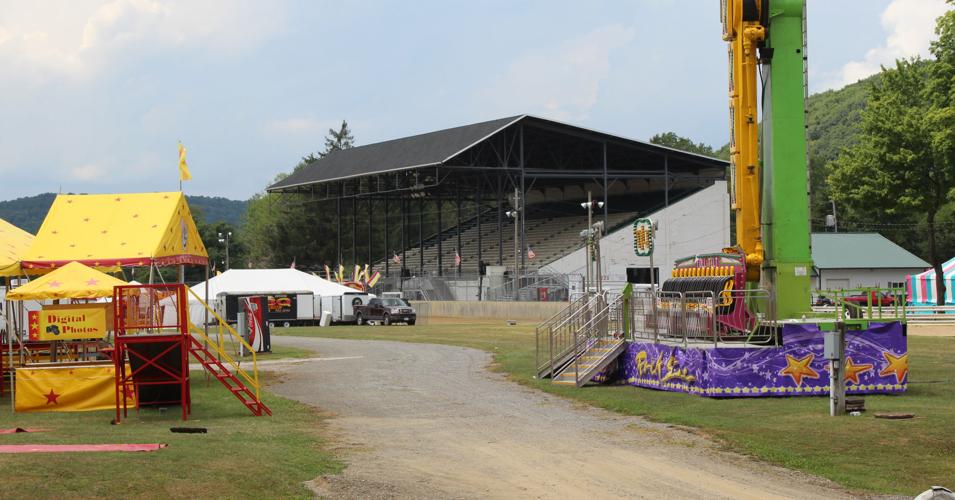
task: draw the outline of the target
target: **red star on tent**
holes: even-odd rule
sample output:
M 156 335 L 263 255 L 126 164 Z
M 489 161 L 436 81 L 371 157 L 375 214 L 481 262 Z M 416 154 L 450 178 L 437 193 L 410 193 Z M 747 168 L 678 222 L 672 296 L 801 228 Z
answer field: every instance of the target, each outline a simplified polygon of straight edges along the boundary
M 89 222 L 90 220 L 90 218 L 86 217 L 88 218 L 84 218 L 83 221 L 85 222 Z
M 852 381 L 855 385 L 860 385 L 859 375 L 872 370 L 874 365 L 870 364 L 854 364 L 851 357 L 847 357 L 845 365 L 845 381 Z
M 57 288 L 61 286 L 61 283 L 55 280 L 48 283 L 47 286 L 51 288 Z
M 789 375 L 797 385 L 800 386 L 803 378 L 818 379 L 820 374 L 810 367 L 815 355 L 811 353 L 806 356 L 798 360 L 790 355 L 786 354 L 787 363 L 787 367 L 783 369 L 778 373 L 781 375 Z
M 909 367 L 908 353 L 897 357 L 891 354 L 887 351 L 883 351 L 883 355 L 888 363 L 879 373 L 880 376 L 886 376 L 890 374 L 894 374 L 896 378 L 897 383 L 901 383 L 906 377 Z
M 89 286 L 93 286 L 98 284 L 99 282 L 99 280 L 95 279 L 91 279 L 86 281 L 86 285 Z
M 53 404 L 58 404 L 57 399 L 60 395 L 60 394 L 55 393 L 52 387 L 49 393 L 45 395 L 47 402 L 46 400 L 46 405 Z

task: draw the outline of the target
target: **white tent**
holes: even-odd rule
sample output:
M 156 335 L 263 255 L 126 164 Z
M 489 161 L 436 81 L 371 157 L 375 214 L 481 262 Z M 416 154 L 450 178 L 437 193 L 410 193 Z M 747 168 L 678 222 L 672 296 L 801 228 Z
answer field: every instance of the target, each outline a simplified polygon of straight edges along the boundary
M 288 268 L 281 269 L 231 269 L 209 279 L 208 286 L 210 300 L 206 300 L 206 282 L 202 282 L 190 288 L 194 293 L 206 302 L 214 301 L 222 293 L 233 295 L 260 295 L 287 293 L 311 293 L 315 296 L 328 297 L 337 297 L 349 294 L 365 294 L 356 290 L 302 271 Z M 201 324 L 204 314 L 202 305 L 190 294 L 190 317 L 195 324 Z
M 356 290 L 295 269 L 285 268 L 283 269 L 230 269 L 208 280 L 209 294 L 213 299 L 221 293 L 248 295 L 278 293 L 309 292 L 321 296 L 340 296 L 346 294 L 363 293 Z M 208 302 L 205 298 L 205 281 L 190 288 L 200 297 Z

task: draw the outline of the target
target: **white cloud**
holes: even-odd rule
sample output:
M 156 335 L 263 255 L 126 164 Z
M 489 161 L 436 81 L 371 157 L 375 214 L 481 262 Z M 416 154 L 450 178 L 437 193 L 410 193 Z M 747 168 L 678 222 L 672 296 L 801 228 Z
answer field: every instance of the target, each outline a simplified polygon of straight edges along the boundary
M 81 181 L 91 181 L 101 179 L 106 170 L 96 164 L 87 164 L 77 167 L 75 167 L 70 170 L 70 174 L 73 179 Z
M 886 40 L 883 44 L 868 51 L 863 60 L 846 63 L 842 68 L 839 76 L 823 84 L 824 89 L 841 87 L 867 77 L 880 71 L 882 66 L 892 66 L 896 59 L 912 57 L 918 55 L 923 57 L 927 56 L 930 43 L 934 38 L 935 20 L 947 10 L 946 0 L 892 0 L 881 15 L 881 23 L 887 34 Z
M 567 41 L 558 46 L 528 51 L 511 63 L 505 72 L 486 89 L 480 92 L 482 99 L 498 112 L 510 113 L 529 112 L 557 119 L 574 121 L 586 119 L 590 111 L 597 102 L 601 84 L 610 74 L 610 57 L 612 52 L 630 42 L 635 36 L 634 30 L 618 25 L 608 25 Z
M 259 2 L 255 0 L 173 0 L 160 2 L 153 0 L 118 0 L 104 1 L 78 0 L 61 2 L 54 6 L 47 2 L 18 2 L 3 6 L 0 21 L 0 72 L 13 76 L 27 75 L 42 79 L 66 76 L 77 78 L 94 76 L 124 56 L 169 49 L 185 49 L 215 52 L 218 57 L 233 55 L 255 46 L 279 31 L 282 23 L 282 8 L 274 2 Z

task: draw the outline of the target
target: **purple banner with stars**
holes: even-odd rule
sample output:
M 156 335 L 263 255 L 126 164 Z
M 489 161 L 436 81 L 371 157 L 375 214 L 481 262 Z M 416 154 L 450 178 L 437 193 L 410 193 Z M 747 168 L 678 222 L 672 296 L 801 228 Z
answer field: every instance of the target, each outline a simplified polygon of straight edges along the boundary
M 815 324 L 785 324 L 782 331 L 783 345 L 770 347 L 689 347 L 637 342 L 631 344 L 619 360 L 619 373 L 627 384 L 663 390 L 690 393 L 711 397 L 739 397 L 827 395 L 829 391 L 829 361 L 823 357 L 823 334 Z M 907 383 L 908 365 L 907 340 L 904 326 L 898 322 L 872 323 L 867 330 L 849 330 L 846 335 L 846 356 L 845 377 L 848 394 L 904 392 Z

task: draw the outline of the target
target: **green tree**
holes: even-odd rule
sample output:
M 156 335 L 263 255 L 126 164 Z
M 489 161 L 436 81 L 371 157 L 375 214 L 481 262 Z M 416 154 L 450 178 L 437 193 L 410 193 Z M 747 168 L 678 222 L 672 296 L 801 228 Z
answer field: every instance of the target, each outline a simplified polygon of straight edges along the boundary
M 674 132 L 670 131 L 656 134 L 650 138 L 649 142 L 670 148 L 706 156 L 727 159 L 729 158 L 729 149 L 728 145 L 716 150 L 711 146 L 701 142 L 697 143 L 690 139 L 679 135 Z
M 294 260 L 297 268 L 319 270 L 325 264 L 333 265 L 339 262 L 340 256 L 336 255 L 336 209 L 333 201 L 316 201 L 310 195 L 289 193 L 277 194 L 262 192 L 250 198 L 241 235 L 241 243 L 247 251 L 247 258 L 254 267 L 288 267 Z M 354 137 L 345 120 L 338 130 L 330 129 L 325 139 L 325 150 L 317 154 L 313 153 L 304 156 L 292 170 L 292 174 L 299 172 L 333 151 L 351 148 L 354 144 Z M 283 173 L 276 176 L 273 183 L 280 181 L 290 174 Z
M 940 227 L 935 223 L 941 209 L 951 200 L 950 193 L 955 184 L 955 142 L 948 140 L 953 124 L 945 121 L 952 115 L 951 97 L 937 96 L 938 81 L 930 64 L 917 59 L 897 61 L 895 68 L 883 69 L 878 82 L 872 89 L 867 107 L 861 114 L 862 135 L 856 144 L 844 150 L 830 166 L 829 184 L 831 196 L 840 204 L 847 207 L 853 217 L 882 221 L 911 222 L 925 216 L 929 259 L 940 277 L 943 259 L 938 245 Z M 944 304 L 945 280 L 936 280 L 939 304 Z
M 325 150 L 318 155 L 323 157 L 334 151 L 342 150 L 350 148 L 354 146 L 354 137 L 347 123 L 347 121 L 343 120 L 338 130 L 332 129 L 328 129 L 328 134 L 325 139 Z

